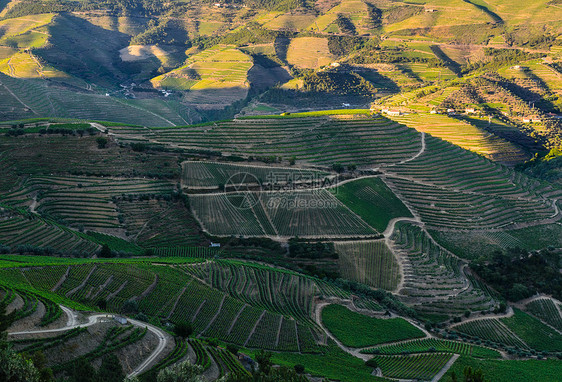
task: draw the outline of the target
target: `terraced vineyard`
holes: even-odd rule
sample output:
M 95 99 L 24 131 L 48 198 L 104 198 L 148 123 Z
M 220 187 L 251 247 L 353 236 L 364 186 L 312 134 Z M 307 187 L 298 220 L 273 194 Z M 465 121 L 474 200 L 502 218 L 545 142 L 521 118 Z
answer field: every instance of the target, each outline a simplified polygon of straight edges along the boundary
M 412 161 L 388 168 L 387 183 L 421 218 L 427 226 L 445 230 L 456 229 L 495 229 L 516 228 L 559 219 L 559 212 L 554 208 L 552 198 L 557 198 L 562 194 L 562 190 L 527 177 L 449 144 L 431 137 L 426 137 L 427 148 L 424 153 Z
M 400 277 L 399 267 L 396 259 L 383 240 L 376 241 L 359 241 L 335 242 L 334 247 L 339 256 L 339 265 L 342 276 L 347 279 L 359 282 L 375 287 L 389 290 L 393 290 L 397 287 Z
M 324 172 L 311 170 L 282 167 L 249 166 L 226 163 L 206 162 L 182 162 L 182 186 L 189 189 L 206 188 L 219 188 L 228 184 L 237 185 L 278 185 L 304 183 L 310 183 L 314 184 L 321 181 L 331 174 Z
M 220 236 L 241 235 L 247 236 L 320 237 L 364 237 L 373 236 L 378 233 L 347 208 L 327 190 L 320 189 L 312 191 L 295 191 L 268 193 L 256 193 L 246 192 L 230 194 L 197 195 L 189 196 L 193 212 L 200 221 L 205 229 L 212 234 Z
M 463 264 L 459 259 L 441 247 L 420 227 L 413 224 L 398 222 L 392 237 L 392 247 L 398 255 L 398 259 L 402 264 L 404 275 L 403 285 L 399 293 L 404 301 L 415 306 L 421 311 L 436 314 L 461 314 L 468 309 L 475 311 L 488 310 L 497 304 L 495 300 L 463 271 Z
M 421 339 L 409 341 L 393 345 L 393 344 L 363 350 L 362 352 L 367 354 L 386 355 L 401 355 L 415 353 L 430 353 L 441 352 L 452 353 L 471 356 L 481 358 L 499 358 L 501 354 L 496 351 L 491 349 L 469 344 L 464 342 L 451 341 L 441 339 L 432 338 L 428 339 Z
M 540 298 L 542 299 L 537 299 L 531 302 L 526 305 L 526 309 L 532 314 L 546 323 L 559 330 L 562 330 L 562 314 L 559 306 L 557 307 L 555 303 L 552 299 L 544 298 Z
M 228 121 L 170 129 L 153 129 L 142 134 L 155 142 L 193 150 L 212 150 L 246 156 L 271 156 L 289 158 L 294 156 L 298 162 L 323 165 L 331 165 L 335 162 L 365 166 L 395 163 L 415 155 L 421 148 L 419 136 L 415 131 L 383 118 L 357 115 L 352 119 L 343 119 L 328 117 L 304 118 L 273 118 L 239 119 Z M 125 139 L 129 135 L 122 132 L 116 138 Z
M 482 319 L 461 324 L 454 327 L 455 330 L 486 341 L 490 341 L 499 344 L 503 344 L 514 347 L 523 349 L 527 349 L 529 348 L 525 342 L 524 342 L 515 334 L 497 319 Z
M 40 117 L 58 117 L 67 118 L 90 119 L 105 121 L 115 121 L 126 123 L 146 124 L 152 126 L 169 126 L 182 125 L 192 121 L 188 117 L 190 108 L 183 105 L 177 105 L 177 111 L 173 104 L 162 103 L 157 100 L 149 100 L 142 102 L 135 100 L 122 100 L 118 98 L 104 96 L 100 94 L 91 94 L 79 92 L 73 92 L 55 87 L 49 87 L 40 80 L 23 80 L 0 73 L 0 96 L 14 106 L 6 110 L 13 119 Z M 153 109 L 155 103 L 157 106 L 155 111 L 148 109 Z M 9 106 L 3 103 L 2 107 Z M 17 98 L 12 95 L 17 93 Z
M 438 354 L 422 354 L 406 356 L 376 356 L 372 358 L 381 369 L 383 376 L 391 378 L 404 379 L 411 379 L 415 378 L 425 380 L 430 380 L 444 367 L 451 357 L 451 355 L 446 353 Z
M 392 119 L 416 130 L 431 134 L 434 137 L 442 139 L 463 148 L 483 155 L 490 159 L 501 163 L 514 164 L 520 163 L 528 159 L 527 155 L 522 149 L 503 139 L 484 130 L 460 120 L 443 115 L 435 114 L 411 114 L 403 116 L 397 117 L 392 117 Z
M 100 247 L 98 244 L 84 238 L 76 232 L 69 229 L 52 221 L 36 217 L 30 217 L 27 213 L 23 213 L 17 210 L 8 210 L 0 214 L 1 218 L 0 223 L 0 241 L 5 245 L 13 246 L 24 245 L 32 245 L 38 247 L 46 247 L 55 250 L 80 253 L 95 253 Z
M 230 261 L 208 262 L 162 267 L 139 263 L 135 264 L 87 263 L 79 265 L 54 265 L 45 267 L 5 268 L 0 270 L 3 284 L 8 283 L 14 288 L 32 288 L 42 295 L 46 295 L 61 301 L 73 301 L 88 306 L 105 306 L 109 311 L 120 312 L 132 303 L 138 307 L 138 312 L 172 322 L 191 322 L 197 336 L 217 338 L 227 342 L 246 347 L 309 353 L 320 353 L 327 340 L 325 335 L 313 321 L 312 315 L 317 295 L 344 297 L 349 298 L 349 294 L 320 280 L 263 266 Z M 60 311 L 55 304 L 52 310 L 48 299 L 31 294 L 15 291 L 16 295 L 27 296 L 21 318 L 32 314 L 38 302 L 48 306 L 45 324 L 53 321 L 60 316 Z M 15 292 L 4 286 L 4 299 L 10 299 Z

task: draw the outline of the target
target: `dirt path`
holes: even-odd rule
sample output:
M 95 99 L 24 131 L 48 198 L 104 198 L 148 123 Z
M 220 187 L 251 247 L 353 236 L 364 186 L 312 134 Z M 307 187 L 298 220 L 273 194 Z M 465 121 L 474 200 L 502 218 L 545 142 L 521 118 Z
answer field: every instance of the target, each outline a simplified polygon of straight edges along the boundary
M 82 282 L 82 283 L 75 288 L 65 294 L 66 297 L 68 297 L 73 294 L 82 289 L 87 283 L 92 274 L 97 270 L 97 266 L 94 266 Z
M 372 355 L 359 353 L 361 349 L 355 349 L 348 347 L 343 344 L 325 328 L 323 324 L 321 319 L 321 315 L 322 309 L 326 306 L 332 304 L 329 302 L 322 302 L 317 304 L 315 308 L 314 317 L 315 321 L 328 336 L 331 339 L 337 344 L 337 346 L 345 352 L 353 356 L 362 359 L 364 362 L 372 358 Z
M 400 162 L 397 164 L 403 164 L 411 161 L 416 159 L 424 153 L 426 149 L 426 141 L 425 136 L 426 138 L 425 132 L 421 132 L 421 145 L 422 145 L 420 150 L 417 154 L 410 158 Z
M 69 317 L 67 324 L 61 328 L 29 331 L 11 332 L 7 334 L 12 336 L 17 335 L 53 333 L 68 331 L 75 328 L 82 327 L 82 328 L 92 326 L 100 322 L 112 320 L 112 315 L 108 314 L 97 314 L 89 316 L 87 322 L 83 324 L 77 323 L 77 316 L 75 312 L 68 308 L 61 305 L 59 306 Z M 164 331 L 154 326 L 147 323 L 132 319 L 127 320 L 133 325 L 141 328 L 145 328 L 155 334 L 158 338 L 159 342 L 155 350 L 139 365 L 130 373 L 126 376 L 129 377 L 135 376 L 146 370 L 151 364 L 165 349 L 168 343 L 168 337 Z
M 441 379 L 454 363 L 460 356 L 461 355 L 455 354 L 451 357 L 451 358 L 439 372 L 432 378 L 431 382 L 437 382 Z
M 246 347 L 247 344 L 253 335 L 257 327 L 261 321 L 266 312 L 265 310 L 264 310 L 257 321 L 256 322 L 250 333 L 243 346 Z
M 453 324 L 448 328 L 453 328 L 465 323 L 486 319 L 493 319 L 508 318 L 513 316 L 514 314 L 513 308 L 509 305 L 506 313 L 498 315 L 499 314 L 492 314 L 484 315 L 476 317 L 471 317 L 458 323 Z
M 149 110 L 130 104 L 122 101 L 117 98 L 114 98 L 115 101 L 124 105 L 127 106 L 137 109 L 150 114 L 166 122 L 167 123 L 172 127 L 178 126 L 177 125 L 165 118 Z
M 57 283 L 51 290 L 53 292 L 55 292 L 66 280 L 68 276 L 70 270 L 70 266 L 68 266 L 66 271 L 65 273 Z
M 12 96 L 26 108 L 32 111 L 34 114 L 39 115 L 35 110 L 21 100 L 10 88 L 5 85 L 0 81 L 0 85 L 2 85 Z
M 37 200 L 37 195 L 36 195 L 32 197 L 32 202 L 29 208 L 31 213 L 36 213 L 36 208 L 38 203 Z

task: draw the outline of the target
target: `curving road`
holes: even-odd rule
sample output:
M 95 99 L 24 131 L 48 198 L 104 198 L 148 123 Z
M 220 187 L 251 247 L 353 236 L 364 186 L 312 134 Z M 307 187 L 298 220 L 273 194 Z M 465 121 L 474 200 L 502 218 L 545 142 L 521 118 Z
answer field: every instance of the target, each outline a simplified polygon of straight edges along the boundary
M 21 335 L 30 334 L 53 333 L 62 332 L 81 327 L 88 327 L 104 321 L 111 321 L 113 316 L 112 314 L 98 314 L 90 315 L 87 322 L 82 324 L 78 323 L 77 313 L 64 306 L 59 305 L 68 317 L 67 323 L 64 327 L 52 329 L 14 332 L 8 332 L 8 335 Z M 132 319 L 128 319 L 128 322 L 135 326 L 143 328 L 143 327 L 155 334 L 159 341 L 155 350 L 139 365 L 130 373 L 126 376 L 129 377 L 138 375 L 149 368 L 152 363 L 164 350 L 168 344 L 168 339 L 166 333 L 159 328 L 150 324 L 140 321 Z

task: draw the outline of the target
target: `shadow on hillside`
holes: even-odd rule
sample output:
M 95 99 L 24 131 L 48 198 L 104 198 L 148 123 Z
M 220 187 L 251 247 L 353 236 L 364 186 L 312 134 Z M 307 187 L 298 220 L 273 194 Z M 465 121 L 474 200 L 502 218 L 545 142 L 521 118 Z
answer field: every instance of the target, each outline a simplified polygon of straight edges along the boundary
M 66 13 L 56 16 L 53 22 L 47 27 L 51 36 L 46 47 L 35 50 L 34 53 L 53 66 L 62 71 L 92 83 L 107 87 L 114 88 L 129 77 L 126 65 L 122 65 L 118 51 L 129 44 L 129 36 L 123 33 L 107 30 L 92 24 L 85 20 Z
M 461 66 L 455 61 L 448 56 L 438 45 L 431 45 L 430 48 L 434 55 L 438 58 L 445 64 L 447 68 L 457 75 L 459 78 L 462 74 Z
M 501 24 L 504 22 L 502 18 L 499 15 L 492 11 L 488 8 L 486 6 L 477 4 L 468 0 L 462 0 L 466 3 L 470 4 L 479 9 L 491 17 L 494 23 Z

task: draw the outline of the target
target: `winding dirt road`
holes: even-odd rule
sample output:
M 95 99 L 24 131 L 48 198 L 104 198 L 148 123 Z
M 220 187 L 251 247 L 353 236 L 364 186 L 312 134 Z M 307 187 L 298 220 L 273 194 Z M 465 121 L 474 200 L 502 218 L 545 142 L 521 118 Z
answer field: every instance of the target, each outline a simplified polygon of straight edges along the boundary
M 53 333 L 68 331 L 75 328 L 82 328 L 92 326 L 100 322 L 109 321 L 113 319 L 113 314 L 99 314 L 89 315 L 87 323 L 78 323 L 78 317 L 75 311 L 61 305 L 60 307 L 68 317 L 67 323 L 64 327 L 52 329 L 30 331 L 10 332 L 7 334 L 12 336 L 17 335 Z M 169 342 L 165 332 L 159 328 L 147 323 L 132 319 L 128 319 L 128 322 L 135 326 L 145 328 L 156 335 L 159 341 L 155 350 L 139 365 L 130 373 L 126 377 L 130 377 L 138 375 L 149 368 L 149 367 L 153 362 L 164 350 Z

